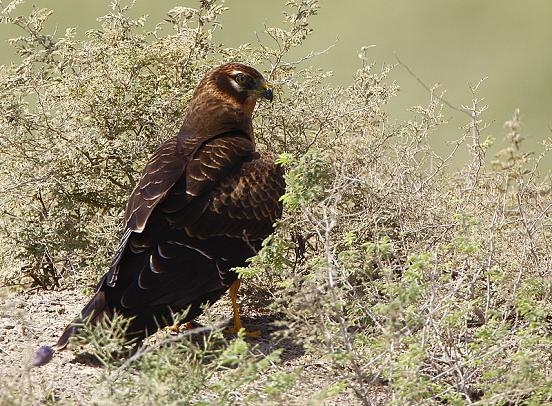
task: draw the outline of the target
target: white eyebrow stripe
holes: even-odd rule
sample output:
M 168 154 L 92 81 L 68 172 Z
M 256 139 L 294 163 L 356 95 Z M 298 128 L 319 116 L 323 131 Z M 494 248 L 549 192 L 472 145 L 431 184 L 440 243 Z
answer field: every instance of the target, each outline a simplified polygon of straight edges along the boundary
M 235 75 L 239 73 L 243 74 L 245 73 L 239 70 L 233 70 L 231 73 L 231 75 Z

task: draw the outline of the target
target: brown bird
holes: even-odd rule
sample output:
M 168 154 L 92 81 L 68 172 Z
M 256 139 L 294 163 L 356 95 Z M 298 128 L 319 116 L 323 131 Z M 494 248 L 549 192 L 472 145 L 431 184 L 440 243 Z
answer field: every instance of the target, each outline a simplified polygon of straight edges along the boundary
M 126 335 L 133 339 L 141 339 L 162 327 L 173 324 L 173 312 L 188 311 L 182 323 L 192 320 L 202 313 L 203 306 L 215 303 L 229 288 L 234 311 L 234 331 L 240 330 L 241 324 L 237 311 L 236 298 L 239 281 L 232 268 L 246 266 L 246 260 L 257 252 L 262 242 L 273 230 L 273 224 L 281 215 L 282 205 L 279 199 L 284 192 L 283 170 L 271 154 L 261 154 L 256 151 L 252 123 L 252 113 L 258 98 L 272 100 L 273 94 L 262 75 L 255 69 L 239 63 L 228 63 L 209 71 L 199 84 L 190 102 L 181 128 L 177 136 L 163 143 L 151 157 L 128 201 L 124 218 L 124 232 L 108 271 L 101 279 L 94 295 L 75 320 L 65 329 L 54 348 L 63 349 L 85 319 L 94 324 L 118 314 L 132 318 Z M 34 366 L 48 363 L 54 351 L 51 347 L 41 347 L 33 361 Z

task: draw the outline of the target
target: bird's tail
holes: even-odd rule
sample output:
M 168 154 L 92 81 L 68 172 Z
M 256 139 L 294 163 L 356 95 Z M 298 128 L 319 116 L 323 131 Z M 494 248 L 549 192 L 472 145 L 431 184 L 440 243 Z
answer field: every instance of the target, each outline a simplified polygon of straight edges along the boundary
M 36 353 L 32 363 L 33 366 L 40 366 L 44 365 L 50 361 L 55 351 L 63 350 L 68 344 L 71 337 L 78 332 L 80 328 L 84 323 L 97 324 L 107 315 L 107 303 L 105 293 L 101 288 L 101 282 L 100 284 L 100 288 L 82 310 L 80 316 L 73 320 L 65 329 L 59 338 L 56 344 L 52 347 L 46 346 L 40 347 Z
M 98 290 L 95 294 L 82 310 L 80 316 L 75 319 L 67 326 L 54 346 L 54 350 L 62 350 L 67 346 L 71 337 L 78 332 L 80 327 L 85 323 L 89 323 L 93 325 L 97 324 L 104 318 L 107 304 L 104 290 Z

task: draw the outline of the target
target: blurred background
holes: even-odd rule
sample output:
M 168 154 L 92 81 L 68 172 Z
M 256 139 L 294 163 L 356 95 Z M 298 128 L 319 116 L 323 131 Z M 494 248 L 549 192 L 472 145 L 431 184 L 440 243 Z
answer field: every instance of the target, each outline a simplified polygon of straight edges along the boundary
M 552 53 L 549 48 L 552 37 L 552 3 L 548 0 L 503 1 L 481 0 L 393 0 L 351 0 L 343 1 L 321 0 L 319 14 L 312 19 L 313 32 L 296 56 L 323 49 L 335 44 L 327 53 L 310 60 L 309 64 L 334 73 L 330 80 L 338 86 L 350 83 L 352 74 L 362 63 L 358 55 L 362 46 L 371 46 L 366 52 L 369 62 L 396 64 L 395 53 L 427 84 L 439 83 L 447 90 L 446 99 L 453 105 L 469 104 L 471 99 L 469 84 L 474 84 L 486 76 L 478 94 L 489 107 L 482 117 L 490 125 L 483 135 L 497 137 L 495 151 L 499 149 L 504 138 L 503 123 L 511 117 L 515 108 L 521 108 L 522 132 L 526 137 L 525 150 L 542 151 L 541 142 L 552 134 Z M 223 28 L 215 39 L 227 46 L 257 42 L 255 32 L 262 32 L 264 26 L 280 26 L 286 0 L 227 0 L 225 6 L 229 8 L 222 17 Z M 28 0 L 20 12 L 33 6 L 52 9 L 54 13 L 50 20 L 51 29 L 61 32 L 68 27 L 76 27 L 81 38 L 87 30 L 98 26 L 96 18 L 108 12 L 109 0 Z M 391 122 L 411 117 L 408 107 L 428 104 L 428 94 L 404 68 L 398 66 L 390 76 L 400 84 L 400 93 L 389 106 Z M 150 27 L 163 18 L 168 10 L 177 5 L 197 7 L 200 1 L 159 0 L 155 1 L 137 0 L 132 12 L 136 16 L 148 14 Z M 467 123 L 467 117 L 450 109 L 444 109 L 448 124 L 435 134 L 435 144 L 444 146 L 462 133 L 459 128 Z M 0 24 L 0 64 L 16 61 L 17 57 L 7 43 L 7 39 L 21 34 L 15 28 Z M 545 166 L 550 170 L 552 163 L 546 161 Z

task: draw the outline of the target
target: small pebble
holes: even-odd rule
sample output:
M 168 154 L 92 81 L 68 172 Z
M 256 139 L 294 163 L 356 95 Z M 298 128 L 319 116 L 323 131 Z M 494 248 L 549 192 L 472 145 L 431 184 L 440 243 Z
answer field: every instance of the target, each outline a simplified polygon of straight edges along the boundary
M 37 351 L 32 361 L 32 365 L 36 367 L 38 366 L 42 366 L 49 362 L 52 358 L 54 351 L 52 347 L 46 346 L 41 346 Z

